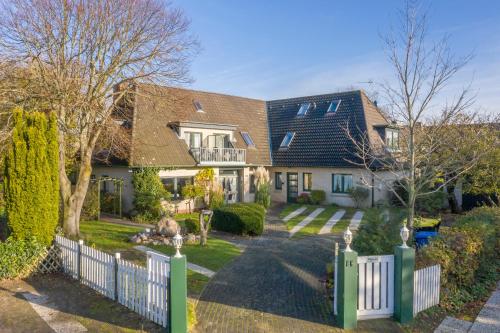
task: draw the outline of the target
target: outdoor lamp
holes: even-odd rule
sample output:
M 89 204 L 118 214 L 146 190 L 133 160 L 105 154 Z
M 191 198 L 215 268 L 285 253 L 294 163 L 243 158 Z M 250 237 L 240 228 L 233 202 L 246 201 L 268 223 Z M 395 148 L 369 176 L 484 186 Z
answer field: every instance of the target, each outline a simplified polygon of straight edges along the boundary
M 409 230 L 406 226 L 406 222 L 403 226 L 403 228 L 401 228 L 400 235 L 403 241 L 402 247 L 404 248 L 408 248 L 407 244 L 405 243 L 408 241 L 409 237 Z
M 183 239 L 181 235 L 180 236 L 179 232 L 178 230 L 175 236 L 174 236 L 172 240 L 176 251 L 175 257 L 182 257 L 180 253 L 180 248 L 181 248 L 183 243 Z
M 346 245 L 345 252 L 350 252 L 352 251 L 350 247 L 350 245 L 352 241 L 352 233 L 349 228 L 349 225 L 346 230 L 343 234 L 343 238 L 345 242 Z

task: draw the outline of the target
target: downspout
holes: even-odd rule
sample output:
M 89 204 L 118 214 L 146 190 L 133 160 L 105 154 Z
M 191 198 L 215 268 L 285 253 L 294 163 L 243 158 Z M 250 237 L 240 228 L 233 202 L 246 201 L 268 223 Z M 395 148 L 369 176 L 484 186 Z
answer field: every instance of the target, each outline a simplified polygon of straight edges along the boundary
M 373 173 L 371 175 L 372 180 L 371 178 L 372 185 L 371 183 L 372 186 L 371 187 L 372 191 L 371 196 L 371 207 L 373 208 L 375 205 L 374 199 L 375 189 L 375 181 Z

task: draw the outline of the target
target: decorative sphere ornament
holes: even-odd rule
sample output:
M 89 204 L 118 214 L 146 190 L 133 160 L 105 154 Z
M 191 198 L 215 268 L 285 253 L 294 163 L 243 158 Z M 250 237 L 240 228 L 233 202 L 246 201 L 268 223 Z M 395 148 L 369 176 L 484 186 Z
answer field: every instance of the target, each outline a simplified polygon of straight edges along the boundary
M 352 241 L 352 233 L 349 228 L 349 225 L 346 230 L 343 234 L 343 238 L 345 242 L 346 245 L 345 252 L 349 252 L 353 250 L 350 247 L 350 245 Z

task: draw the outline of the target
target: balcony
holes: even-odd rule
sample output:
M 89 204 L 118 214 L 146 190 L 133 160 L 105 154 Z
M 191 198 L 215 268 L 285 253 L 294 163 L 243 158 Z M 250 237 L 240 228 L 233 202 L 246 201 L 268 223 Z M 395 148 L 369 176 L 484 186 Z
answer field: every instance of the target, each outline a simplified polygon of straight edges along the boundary
M 192 155 L 199 165 L 244 165 L 246 162 L 246 149 L 226 148 L 191 148 L 190 151 Z

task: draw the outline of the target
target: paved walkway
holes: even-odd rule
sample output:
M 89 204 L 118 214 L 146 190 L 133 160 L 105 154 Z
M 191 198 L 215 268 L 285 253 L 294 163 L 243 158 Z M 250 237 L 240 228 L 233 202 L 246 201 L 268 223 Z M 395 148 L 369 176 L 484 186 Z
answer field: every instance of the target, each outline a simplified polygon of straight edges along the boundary
M 285 333 L 342 332 L 342 330 L 335 328 L 331 308 L 331 302 L 327 296 L 322 281 L 325 277 L 326 264 L 332 260 L 334 236 L 316 236 L 290 240 L 285 226 L 278 217 L 278 209 L 274 208 L 269 211 L 264 235 L 247 243 L 245 252 L 240 256 L 220 270 L 216 274 L 208 284 L 202 294 L 196 308 L 198 323 L 195 332 L 226 333 L 250 332 Z M 359 331 L 368 332 L 400 332 L 399 327 L 390 320 L 359 321 Z
M 343 217 L 346 211 L 344 210 L 339 210 L 330 218 L 324 226 L 320 229 L 319 234 L 327 234 L 331 232 L 331 230 L 336 223 Z
M 296 233 L 306 226 L 311 222 L 320 214 L 326 209 L 323 208 L 317 208 L 306 217 L 299 223 L 293 227 L 290 231 L 289 237 L 291 238 Z

